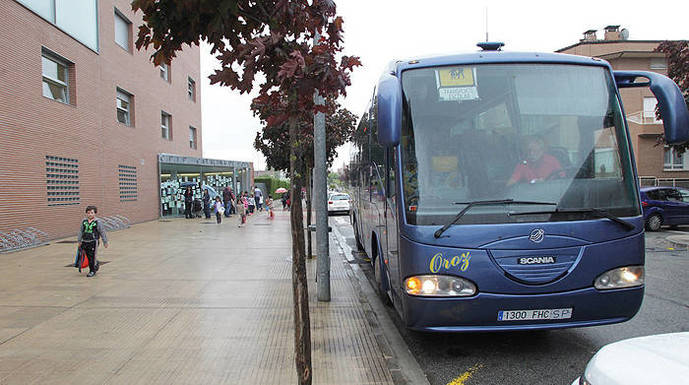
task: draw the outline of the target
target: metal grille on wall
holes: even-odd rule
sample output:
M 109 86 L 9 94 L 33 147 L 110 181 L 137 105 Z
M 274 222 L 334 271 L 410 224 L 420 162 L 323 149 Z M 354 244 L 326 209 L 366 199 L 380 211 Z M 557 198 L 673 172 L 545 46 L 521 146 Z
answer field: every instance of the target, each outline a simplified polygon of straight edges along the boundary
M 119 181 L 120 201 L 137 201 L 137 172 L 136 167 L 132 166 L 123 165 L 119 165 L 118 168 Z
M 77 205 L 80 203 L 79 182 L 79 161 L 76 159 L 46 155 L 46 182 L 48 206 L 56 206 Z

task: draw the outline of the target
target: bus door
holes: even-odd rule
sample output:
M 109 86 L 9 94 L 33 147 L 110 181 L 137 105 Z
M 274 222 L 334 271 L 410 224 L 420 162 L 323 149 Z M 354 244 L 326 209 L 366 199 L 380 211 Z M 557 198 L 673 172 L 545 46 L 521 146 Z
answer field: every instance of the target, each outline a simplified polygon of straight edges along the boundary
M 378 242 L 381 248 L 381 254 L 385 255 L 387 248 L 385 225 L 385 193 L 383 180 L 382 176 L 386 174 L 384 168 L 374 163 L 373 162 L 371 179 L 369 224 L 370 222 L 372 226 L 371 231 L 376 233 L 379 238 Z M 376 247 L 375 243 L 372 247 Z
M 387 251 L 385 255 L 390 287 L 401 287 L 400 276 L 398 247 L 399 243 L 398 237 L 399 231 L 399 225 L 397 207 L 396 180 L 395 176 L 397 164 L 396 159 L 396 155 L 397 147 L 386 149 L 386 188 L 385 223 Z

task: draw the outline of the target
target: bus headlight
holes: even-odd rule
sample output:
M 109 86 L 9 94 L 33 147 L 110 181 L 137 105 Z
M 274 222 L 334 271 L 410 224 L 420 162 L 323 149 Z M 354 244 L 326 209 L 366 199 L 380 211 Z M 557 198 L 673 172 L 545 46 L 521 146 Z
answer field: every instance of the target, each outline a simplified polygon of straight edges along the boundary
M 474 295 L 477 291 L 476 285 L 468 280 L 459 277 L 440 275 L 421 275 L 409 277 L 405 281 L 405 287 L 407 294 L 419 296 L 452 297 L 457 297 L 470 296 Z
M 640 286 L 644 284 L 644 266 L 627 266 L 610 270 L 597 277 L 594 283 L 594 287 L 599 290 L 614 289 Z

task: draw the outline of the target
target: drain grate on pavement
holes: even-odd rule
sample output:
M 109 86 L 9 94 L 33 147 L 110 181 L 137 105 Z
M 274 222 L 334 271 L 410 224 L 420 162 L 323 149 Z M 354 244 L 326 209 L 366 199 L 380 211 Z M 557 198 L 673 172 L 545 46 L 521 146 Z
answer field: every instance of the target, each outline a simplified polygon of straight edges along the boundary
M 79 242 L 75 240 L 62 240 L 54 243 L 63 244 L 75 244 Z

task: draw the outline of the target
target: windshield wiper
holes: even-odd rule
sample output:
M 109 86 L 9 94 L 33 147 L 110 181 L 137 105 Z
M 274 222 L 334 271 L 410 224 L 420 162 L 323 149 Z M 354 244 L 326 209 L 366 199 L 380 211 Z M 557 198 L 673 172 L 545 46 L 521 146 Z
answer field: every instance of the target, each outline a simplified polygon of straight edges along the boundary
M 467 206 L 462 209 L 453 219 L 453 220 L 446 224 L 441 228 L 434 232 L 434 236 L 437 240 L 447 229 L 458 221 L 468 211 L 475 206 L 491 205 L 506 204 L 517 204 L 540 205 L 557 205 L 557 203 L 549 202 L 524 201 L 520 201 L 512 199 L 505 199 L 503 200 L 486 200 L 482 201 L 460 202 L 454 202 L 454 204 L 466 204 Z
M 629 231 L 633 230 L 635 227 L 633 224 L 621 219 L 607 211 L 602 209 L 593 208 L 571 209 L 561 209 L 557 208 L 553 211 L 541 211 L 529 212 L 509 213 L 507 214 L 511 216 L 524 215 L 547 214 L 558 214 L 581 213 L 592 214 L 601 217 L 609 219 L 614 222 L 622 226 Z

